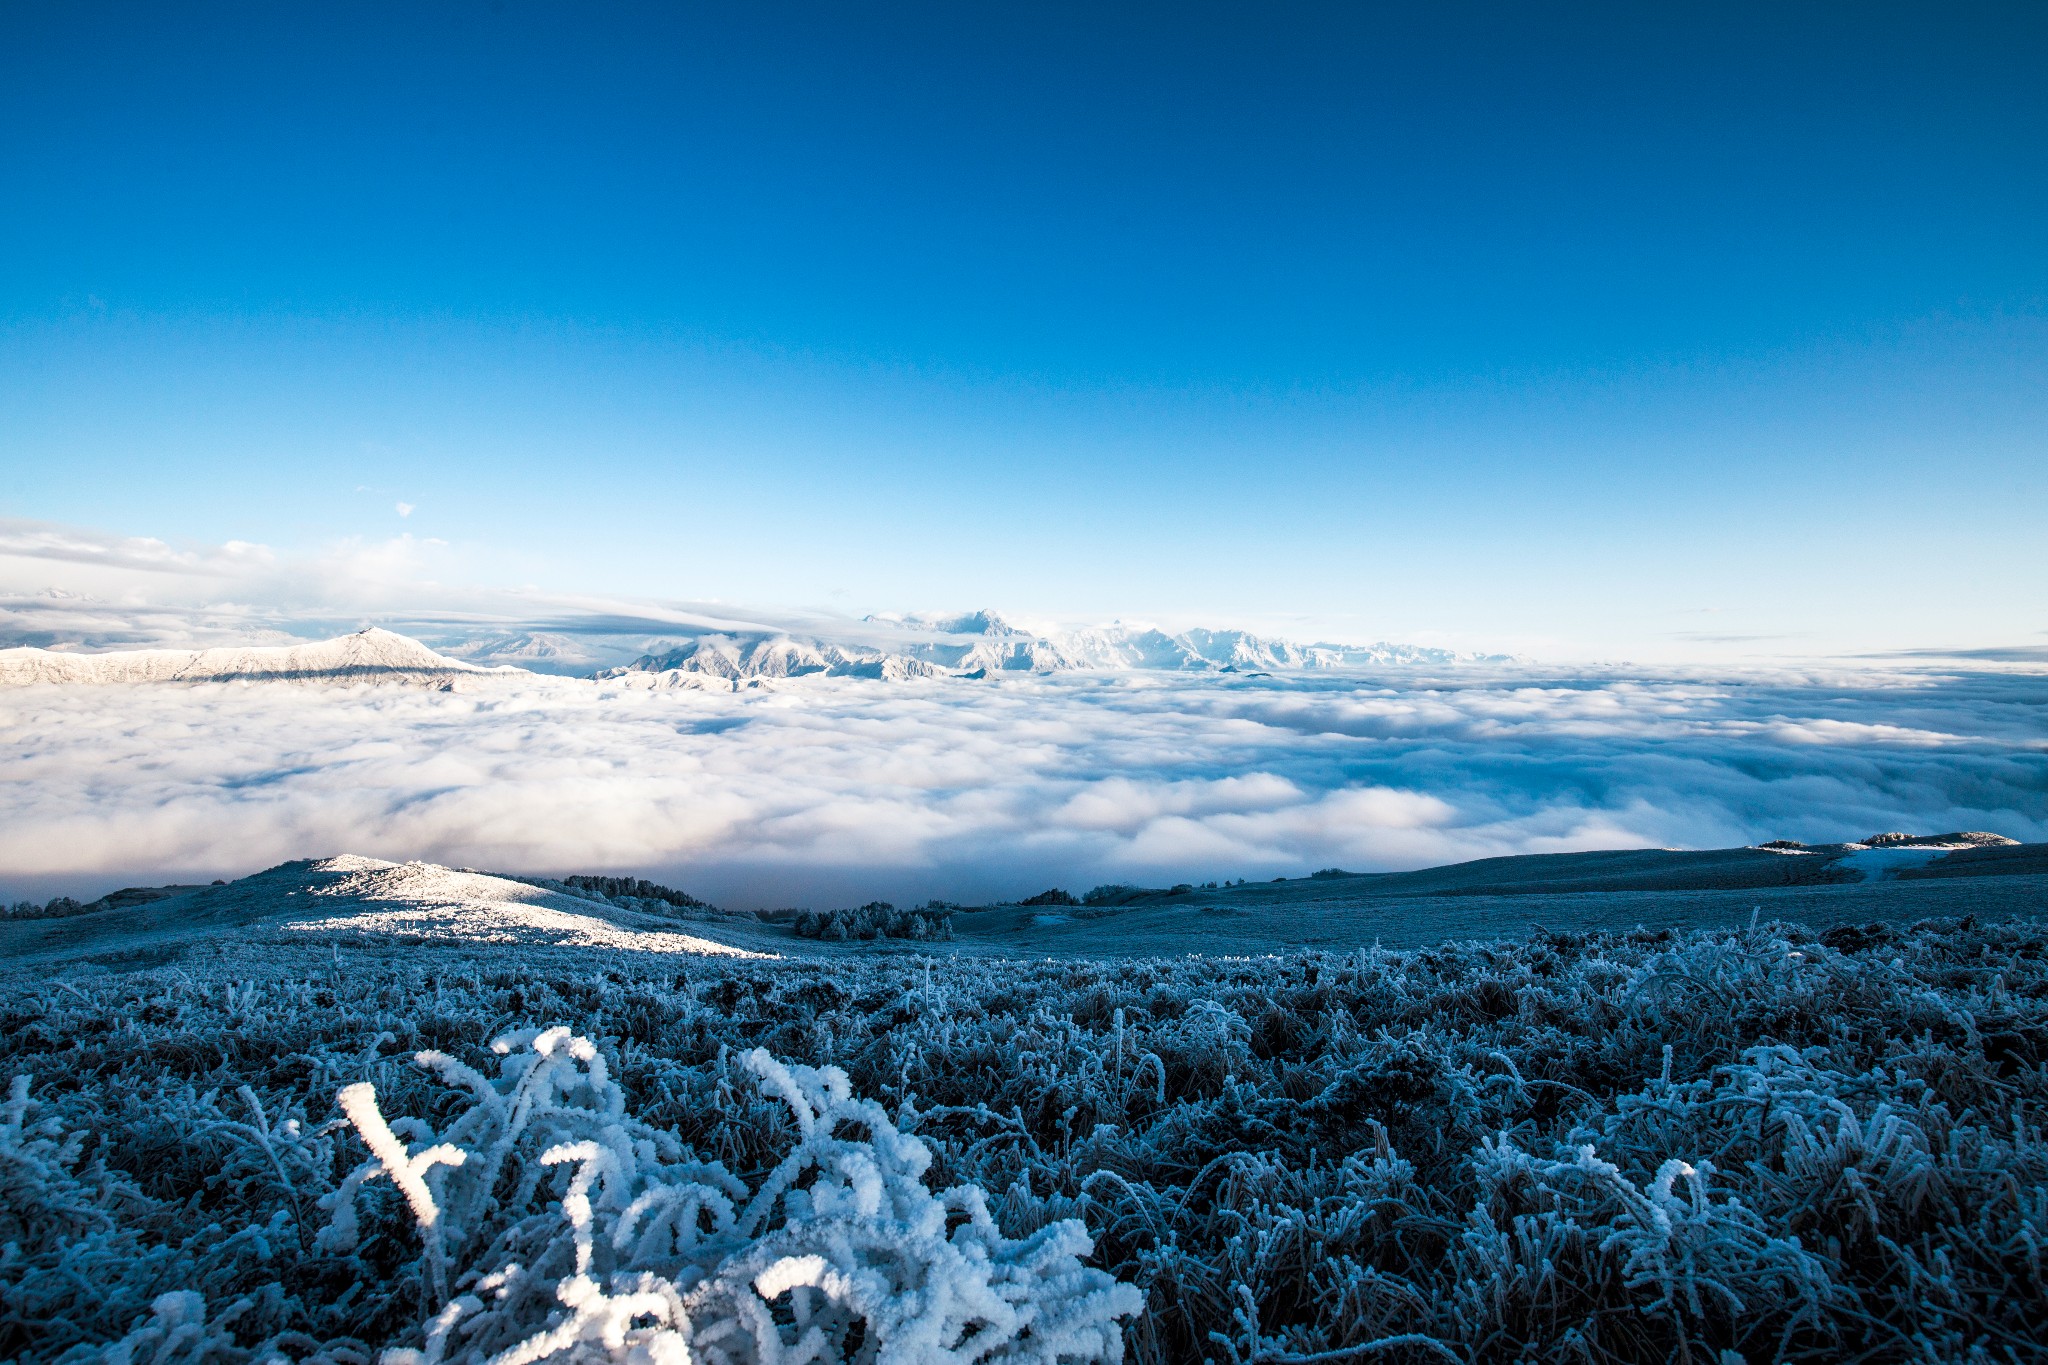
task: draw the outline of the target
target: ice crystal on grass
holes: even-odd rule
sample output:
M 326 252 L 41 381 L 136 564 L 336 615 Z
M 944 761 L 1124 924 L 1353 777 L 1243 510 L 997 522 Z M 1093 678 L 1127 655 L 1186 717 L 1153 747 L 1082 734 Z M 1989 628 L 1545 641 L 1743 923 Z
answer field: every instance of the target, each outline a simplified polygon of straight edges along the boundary
M 15 1077 L 0 1116 L 0 1359 L 334 1365 L 579 1361 L 693 1362 L 1133 1359 L 1140 1362 L 1806 1360 L 2010 1362 L 2038 1359 L 2048 1321 L 2048 932 L 2039 924 L 1942 924 L 1823 936 L 1782 924 L 1719 933 L 1539 934 L 1530 940 L 1263 958 L 1037 962 L 847 953 L 826 964 L 540 948 L 232 949 L 151 970 L 18 974 L 0 988 L 0 1077 Z
M 1079 1221 L 1060 1221 L 1016 1241 L 1001 1234 L 978 1187 L 960 1185 L 935 1194 L 923 1184 L 933 1154 L 872 1101 L 855 1098 L 842 1069 L 787 1066 L 756 1048 L 742 1060 L 765 1094 L 786 1103 L 796 1131 L 790 1151 L 751 1192 L 721 1164 L 697 1161 L 670 1135 L 626 1117 L 624 1096 L 592 1041 L 558 1028 L 506 1034 L 491 1045 L 502 1060 L 494 1080 L 439 1052 L 420 1052 L 417 1063 L 473 1098 L 472 1105 L 439 1134 L 414 1120 L 410 1147 L 399 1142 L 366 1082 L 344 1088 L 341 1107 L 373 1153 L 328 1200 L 334 1216 L 322 1240 L 336 1250 L 352 1250 L 360 1237 L 354 1199 L 368 1180 L 386 1174 L 402 1189 L 421 1238 L 430 1299 L 425 1348 L 388 1352 L 386 1365 L 522 1365 L 552 1359 L 719 1365 L 799 1365 L 847 1360 L 922 1364 L 1120 1361 L 1121 1326 L 1143 1303 L 1136 1290 L 1080 1263 L 1093 1244 Z M 446 1274 L 452 1260 L 463 1292 L 448 1300 Z

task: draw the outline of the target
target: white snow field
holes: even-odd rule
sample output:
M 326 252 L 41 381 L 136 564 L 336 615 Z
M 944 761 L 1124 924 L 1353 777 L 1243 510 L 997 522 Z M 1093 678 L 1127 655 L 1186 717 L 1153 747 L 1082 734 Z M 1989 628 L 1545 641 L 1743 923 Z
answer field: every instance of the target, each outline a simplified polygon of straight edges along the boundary
M 396 936 L 414 942 L 607 948 L 638 952 L 750 957 L 763 956 L 705 938 L 616 922 L 616 911 L 595 914 L 592 900 L 481 873 L 458 871 L 423 863 L 396 864 L 344 854 L 310 864 L 307 888 L 283 891 L 285 897 L 302 895 L 319 908 L 302 918 L 286 918 L 282 927 L 287 932 Z

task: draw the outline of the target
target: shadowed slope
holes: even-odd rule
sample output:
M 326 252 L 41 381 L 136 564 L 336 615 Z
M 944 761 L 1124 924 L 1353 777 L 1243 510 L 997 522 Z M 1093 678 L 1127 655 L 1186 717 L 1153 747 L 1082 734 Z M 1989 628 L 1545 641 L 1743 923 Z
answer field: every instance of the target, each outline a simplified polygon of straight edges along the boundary
M 691 933 L 680 933 L 668 907 L 620 901 L 570 885 L 348 856 L 291 862 L 223 886 L 126 888 L 69 917 L 0 922 L 0 957 L 51 959 L 151 954 L 172 956 L 230 936 L 280 947 L 339 939 L 401 947 L 496 945 L 519 950 L 553 947 L 664 953 L 826 956 L 880 952 L 1082 958 L 1283 952 L 1302 948 L 1415 945 L 1552 930 L 1732 928 L 1756 916 L 1811 925 L 1913 921 L 1936 916 L 2033 917 L 2048 912 L 2048 845 L 1877 848 L 1845 843 L 1786 853 L 1757 849 L 1612 851 L 1498 858 L 1402 874 L 1330 874 L 1265 883 L 1125 891 L 1092 905 L 997 905 L 953 914 L 954 940 L 903 947 L 795 938 L 787 917 L 691 910 Z

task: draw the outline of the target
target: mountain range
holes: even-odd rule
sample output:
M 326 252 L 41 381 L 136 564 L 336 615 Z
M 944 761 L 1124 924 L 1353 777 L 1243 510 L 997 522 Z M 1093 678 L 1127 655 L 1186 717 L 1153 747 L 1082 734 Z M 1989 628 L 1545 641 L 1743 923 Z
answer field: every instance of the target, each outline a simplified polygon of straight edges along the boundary
M 1236 630 L 1194 629 L 1178 633 L 1121 624 L 1042 634 L 1016 626 L 989 610 L 955 616 L 870 616 L 862 619 L 867 638 L 836 640 L 777 631 L 708 633 L 645 655 L 626 665 L 601 671 L 595 676 L 651 686 L 700 686 L 710 678 L 733 682 L 819 674 L 897 680 L 922 677 L 980 678 L 995 674 L 1122 670 L 1248 673 L 1355 667 L 1509 662 L 1510 655 L 1464 655 L 1443 649 L 1394 644 L 1350 645 L 1321 642 L 1303 645 Z
M 1235 630 L 1196 629 L 1178 633 L 1120 623 L 1067 632 L 1038 633 L 1015 626 L 991 611 L 955 616 L 870 616 L 835 637 L 765 628 L 710 631 L 649 642 L 654 646 L 624 666 L 591 668 L 602 657 L 573 635 L 530 632 L 463 641 L 437 650 L 411 637 L 377 627 L 315 643 L 192 650 L 158 649 L 87 652 L 27 647 L 0 650 L 0 684 L 240 681 L 381 681 L 446 686 L 465 679 L 539 672 L 574 675 L 644 688 L 688 687 L 724 690 L 758 681 L 818 676 L 900 680 L 1127 670 L 1242 674 L 1374 666 L 1446 666 L 1510 661 L 1507 655 L 1471 655 L 1409 645 L 1298 644 Z

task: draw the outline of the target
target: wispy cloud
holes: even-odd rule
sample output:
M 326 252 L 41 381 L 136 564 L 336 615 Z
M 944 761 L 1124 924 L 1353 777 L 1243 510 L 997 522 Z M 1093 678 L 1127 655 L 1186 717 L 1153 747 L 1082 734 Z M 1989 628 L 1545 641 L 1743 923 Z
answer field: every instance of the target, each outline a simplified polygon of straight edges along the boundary
M 1950 650 L 1928 649 L 1897 651 L 1875 657 L 1915 659 L 1946 659 L 1977 662 L 1997 662 L 2041 665 L 2048 664 L 2048 645 L 2022 645 L 2018 646 Z
M 1625 846 L 1718 846 L 1776 837 L 1830 840 L 1886 829 L 1986 828 L 2029 840 L 2048 837 L 2048 678 L 2012 672 L 1925 674 L 1878 671 L 1733 676 L 1464 674 L 1401 681 L 1091 677 L 890 685 L 847 680 L 735 695 L 636 692 L 545 678 L 461 693 L 264 687 L 21 689 L 0 695 L 0 890 L 25 894 L 151 877 L 232 875 L 288 858 L 343 851 L 511 870 L 641 871 L 738 904 L 843 902 L 878 895 L 977 898 L 1123 879 L 1159 881 L 1405 867 L 1498 854 Z
M 466 585 L 466 551 L 438 538 L 413 535 L 342 537 L 311 552 L 288 554 L 248 542 L 180 548 L 163 541 L 40 522 L 0 519 L 0 647 L 23 645 L 69 648 L 196 647 L 325 638 L 373 623 L 413 635 L 441 648 L 524 631 L 573 636 L 590 644 L 595 666 L 627 662 L 652 647 L 709 632 L 817 634 L 845 642 L 880 642 L 890 633 L 844 615 L 820 612 L 743 610 L 717 602 L 675 602 Z
M 145 537 L 121 537 L 42 522 L 0 519 L 0 558 L 54 561 L 145 573 L 231 577 L 268 567 L 275 557 L 266 547 L 238 540 L 196 550 L 178 550 L 164 541 Z

